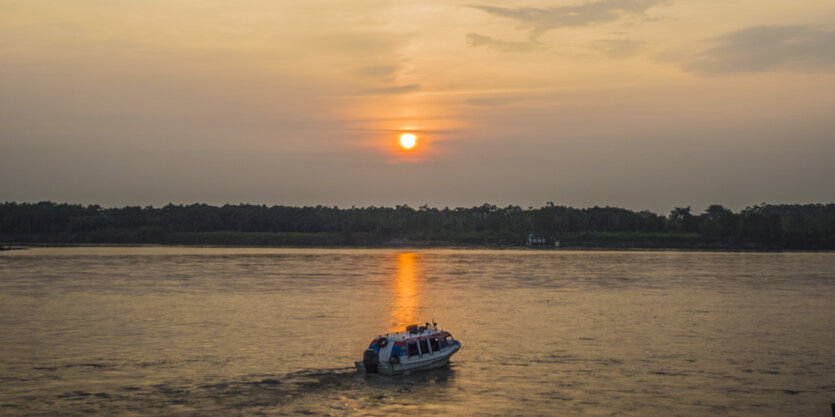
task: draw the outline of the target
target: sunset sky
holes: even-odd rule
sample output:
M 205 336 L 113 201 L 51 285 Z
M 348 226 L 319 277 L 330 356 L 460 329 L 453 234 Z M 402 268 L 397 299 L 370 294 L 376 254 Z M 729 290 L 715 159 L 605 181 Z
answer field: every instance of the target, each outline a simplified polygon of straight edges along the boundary
M 201 202 L 357 206 L 402 204 L 458 207 L 483 204 L 539 206 L 548 201 L 576 207 L 608 205 L 667 213 L 675 206 L 692 206 L 697 212 L 714 203 L 737 210 L 757 203 L 835 202 L 835 3 L 831 0 L 596 0 L 337 1 L 199 0 L 0 0 L 0 201 L 58 201 L 111 206 Z M 403 132 L 417 135 L 417 146 L 406 151 L 398 141 Z

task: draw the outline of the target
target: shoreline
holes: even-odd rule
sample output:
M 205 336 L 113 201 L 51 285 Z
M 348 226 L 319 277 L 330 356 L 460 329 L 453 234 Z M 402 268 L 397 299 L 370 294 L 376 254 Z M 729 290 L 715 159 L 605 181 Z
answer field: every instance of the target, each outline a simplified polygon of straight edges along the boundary
M 696 216 L 687 208 L 678 208 L 666 216 L 611 207 L 574 208 L 549 204 L 541 208 L 499 207 L 487 204 L 470 208 L 436 209 L 425 207 L 414 209 L 407 206 L 355 208 L 236 205 L 210 206 L 204 204 L 113 208 L 43 202 L 36 204 L 0 203 L 0 245 L 42 245 L 57 246 L 87 244 L 102 245 L 187 245 L 228 247 L 435 248 L 533 249 L 530 245 L 543 249 L 640 250 L 761 251 L 835 251 L 835 204 L 777 205 L 762 204 L 736 213 L 717 205 Z
M 370 245 L 270 245 L 244 244 L 192 244 L 170 243 L 77 243 L 45 242 L 43 243 L 21 243 L 3 244 L 1 251 L 6 252 L 19 251 L 40 248 L 131 248 L 154 247 L 188 248 L 285 249 L 355 249 L 359 250 L 378 249 L 409 250 L 522 250 L 534 252 L 565 252 L 588 251 L 641 252 L 719 252 L 736 253 L 740 252 L 755 253 L 772 253 L 785 252 L 800 253 L 805 252 L 812 253 L 835 252 L 835 249 L 821 248 L 760 248 L 724 247 L 678 247 L 605 245 L 591 246 L 533 247 L 522 245 L 459 244 L 408 244 L 399 242 L 390 244 Z

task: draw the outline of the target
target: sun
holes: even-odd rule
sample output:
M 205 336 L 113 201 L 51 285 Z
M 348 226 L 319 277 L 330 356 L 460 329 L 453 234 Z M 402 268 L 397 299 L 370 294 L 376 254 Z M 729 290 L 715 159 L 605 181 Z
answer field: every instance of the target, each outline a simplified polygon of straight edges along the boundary
M 413 134 L 409 133 L 405 133 L 400 136 L 400 143 L 402 147 L 406 149 L 410 149 L 414 147 L 416 145 L 416 141 L 417 137 Z

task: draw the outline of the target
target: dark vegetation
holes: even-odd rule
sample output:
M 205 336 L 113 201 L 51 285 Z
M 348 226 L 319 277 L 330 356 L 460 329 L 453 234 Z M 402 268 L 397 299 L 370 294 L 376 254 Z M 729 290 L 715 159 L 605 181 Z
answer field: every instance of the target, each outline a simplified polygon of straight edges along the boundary
M 750 207 L 735 213 L 719 205 L 710 206 L 704 213 L 694 214 L 690 208 L 675 208 L 667 217 L 647 211 L 636 212 L 615 207 L 570 208 L 549 203 L 540 208 L 500 207 L 488 204 L 471 208 L 439 209 L 423 206 L 416 209 L 406 206 L 357 208 L 268 206 L 243 204 L 218 207 L 202 204 L 112 208 L 45 202 L 34 203 L 0 203 L 0 242 L 5 244 L 164 244 L 298 246 L 442 246 L 447 245 L 524 246 L 528 233 L 557 238 L 561 247 L 745 249 L 835 249 L 835 204 L 781 205 L 761 205 Z

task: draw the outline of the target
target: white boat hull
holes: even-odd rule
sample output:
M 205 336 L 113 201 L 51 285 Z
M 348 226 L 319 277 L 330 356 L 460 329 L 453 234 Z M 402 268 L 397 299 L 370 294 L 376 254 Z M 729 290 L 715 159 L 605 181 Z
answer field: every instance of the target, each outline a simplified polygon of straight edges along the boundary
M 393 364 L 387 362 L 383 362 L 379 364 L 378 372 L 383 375 L 391 376 L 418 371 L 439 368 L 448 364 L 452 355 L 460 349 L 461 344 L 457 343 L 442 351 L 426 355 L 420 358 Z
M 379 373 L 383 375 L 396 375 L 442 367 L 448 364 L 452 355 L 461 349 L 461 343 L 453 338 L 448 332 L 434 328 L 430 328 L 426 327 L 410 326 L 405 332 L 376 337 L 365 352 L 362 362 L 356 362 L 357 369 L 362 373 Z

